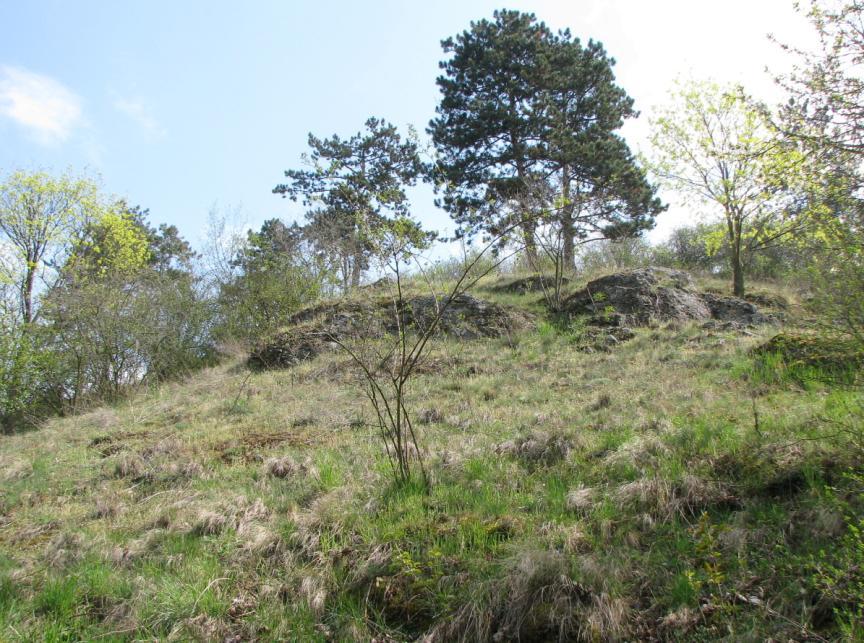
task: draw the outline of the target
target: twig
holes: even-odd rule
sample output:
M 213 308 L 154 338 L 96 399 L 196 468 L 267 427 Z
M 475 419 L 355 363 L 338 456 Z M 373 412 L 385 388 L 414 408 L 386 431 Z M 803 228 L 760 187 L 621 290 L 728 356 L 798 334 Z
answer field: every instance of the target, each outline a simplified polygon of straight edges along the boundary
M 234 411 L 238 402 L 239 402 L 239 398 L 252 375 L 252 370 L 250 369 L 247 373 L 243 380 L 233 401 L 231 406 L 228 411 L 229 413 Z
M 735 598 L 744 603 L 761 608 L 769 615 L 780 619 L 797 628 L 801 634 L 815 639 L 822 642 L 827 643 L 829 640 L 808 629 L 806 626 L 791 619 L 769 607 L 766 602 L 756 597 L 748 597 L 736 592 Z

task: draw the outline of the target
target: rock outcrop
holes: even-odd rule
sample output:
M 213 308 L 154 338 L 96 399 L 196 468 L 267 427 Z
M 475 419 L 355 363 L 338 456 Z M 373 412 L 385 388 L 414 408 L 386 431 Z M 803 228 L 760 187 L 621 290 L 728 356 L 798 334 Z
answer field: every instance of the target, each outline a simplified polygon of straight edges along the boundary
M 772 318 L 759 312 L 755 305 L 742 299 L 695 291 L 690 274 L 681 271 L 657 267 L 649 267 L 605 276 L 587 284 L 586 288 L 568 297 L 564 303 L 564 310 L 574 316 L 590 315 L 592 322 L 598 325 L 621 326 L 645 326 L 654 321 L 665 321 L 716 320 L 744 326 L 769 322 Z
M 555 275 L 534 275 L 525 277 L 513 279 L 507 281 L 496 285 L 491 288 L 494 292 L 502 292 L 518 294 L 524 294 L 537 292 L 552 291 L 555 289 L 556 279 Z M 571 279 L 565 276 L 561 276 L 557 278 L 561 285 L 566 285 L 570 283 Z
M 531 325 L 534 319 L 527 313 L 482 300 L 463 293 L 444 306 L 445 301 L 432 296 L 417 296 L 404 299 L 401 315 L 397 315 L 394 301 L 386 297 L 368 301 L 343 300 L 325 303 L 302 310 L 288 319 L 284 330 L 262 342 L 252 352 L 247 363 L 254 368 L 273 368 L 290 366 L 312 358 L 324 351 L 338 348 L 340 342 L 377 338 L 398 333 L 400 324 L 414 331 L 424 331 L 432 325 L 443 307 L 443 312 L 435 330 L 439 334 L 467 340 L 485 337 L 498 337 Z

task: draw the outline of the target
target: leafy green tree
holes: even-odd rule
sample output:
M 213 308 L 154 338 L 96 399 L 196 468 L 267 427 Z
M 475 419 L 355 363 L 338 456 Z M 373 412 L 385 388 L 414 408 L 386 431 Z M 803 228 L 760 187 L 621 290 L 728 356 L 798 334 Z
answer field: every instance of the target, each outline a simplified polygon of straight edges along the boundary
M 50 350 L 56 357 L 56 364 L 46 376 L 47 399 L 58 410 L 77 409 L 88 400 L 116 399 L 131 388 L 162 380 L 209 362 L 213 356 L 211 311 L 199 280 L 191 270 L 191 249 L 172 226 L 150 227 L 146 221 L 146 211 L 119 202 L 104 216 L 88 224 L 60 270 L 61 280 L 45 295 L 43 332 Z
M 859 155 L 864 154 L 864 80 L 860 73 L 860 65 L 864 55 L 864 4 L 858 0 L 809 0 L 795 5 L 806 15 L 819 41 L 814 51 L 805 50 L 789 45 L 782 45 L 784 49 L 796 55 L 800 62 L 791 74 L 779 77 L 776 81 L 789 93 L 789 101 L 782 107 L 781 117 L 776 123 L 786 137 L 807 143 L 811 152 L 830 149 Z
M 288 227 L 280 219 L 271 219 L 264 222 L 259 232 L 249 232 L 247 238 L 248 243 L 241 254 L 237 257 L 236 261 L 246 272 L 264 270 L 275 267 L 284 262 L 286 258 L 297 259 L 303 242 L 303 232 L 296 223 Z
M 369 118 L 365 124 L 365 130 L 345 139 L 335 135 L 328 139 L 321 139 L 309 134 L 310 154 L 304 158 L 312 169 L 287 170 L 284 175 L 290 180 L 273 188 L 273 192 L 303 203 L 312 208 L 309 217 L 316 244 L 332 244 L 332 253 L 339 257 L 345 290 L 358 286 L 362 273 L 368 266 L 373 250 L 368 240 L 385 221 L 408 214 L 409 203 L 405 188 L 415 184 L 423 169 L 415 137 L 402 138 L 395 126 L 377 118 Z M 333 223 L 330 237 L 320 233 L 329 223 Z
M 87 222 L 100 216 L 104 209 L 97 185 L 93 181 L 69 175 L 52 176 L 44 172 L 15 171 L 0 184 L 0 241 L 12 252 L 11 260 L 15 267 L 12 271 L 20 294 L 20 315 L 26 325 L 35 319 L 37 306 L 35 302 L 37 279 L 41 277 L 49 289 L 56 274 L 54 269 L 62 263 L 74 239 Z
M 334 207 L 320 207 L 306 213 L 306 222 L 302 229 L 304 238 L 309 242 L 319 257 L 338 274 L 342 291 L 347 292 L 359 282 L 359 278 L 363 271 L 369 269 L 374 250 L 372 240 L 363 231 L 363 227 L 358 225 L 357 216 L 352 212 Z M 384 222 L 376 219 L 378 223 Z
M 520 221 L 523 242 L 529 255 L 536 257 L 537 249 L 534 234 L 537 223 L 529 207 L 534 200 L 533 187 L 536 167 L 542 146 L 543 124 L 535 104 L 548 61 L 545 50 L 552 36 L 551 30 L 533 15 L 509 10 L 494 12 L 493 19 L 472 22 L 469 29 L 442 42 L 443 51 L 452 56 L 439 64 L 443 72 L 436 81 L 442 97 L 428 128 L 438 154 L 434 175 L 436 183 L 444 188 L 441 204 L 468 235 L 482 230 L 494 235 Z
M 214 353 L 210 332 L 210 311 L 194 280 L 165 275 L 148 268 L 132 274 L 107 273 L 96 278 L 75 279 L 52 291 L 45 303 L 46 332 L 49 336 L 49 347 L 59 362 L 47 376 L 48 399 L 58 411 L 77 410 L 88 402 L 117 399 L 129 390 L 187 372 L 211 361 Z
M 282 326 L 290 315 L 316 299 L 326 291 L 332 280 L 331 272 L 323 260 L 310 250 L 302 229 L 295 224 L 287 226 L 277 218 L 266 221 L 258 232 L 249 231 L 245 242 L 239 249 L 232 262 L 237 271 L 236 275 L 221 284 L 218 297 L 220 312 L 220 333 L 223 337 L 254 341 Z
M 655 247 L 654 261 L 659 264 L 694 271 L 701 271 L 720 276 L 730 276 L 730 249 L 726 226 L 723 222 L 709 223 L 702 222 L 692 226 L 683 226 L 672 231 L 667 240 Z M 812 250 L 801 239 L 791 234 L 782 236 L 772 243 L 763 245 L 758 252 L 750 250 L 744 253 L 744 271 L 752 277 L 762 279 L 780 279 L 800 275 L 800 270 L 812 261 Z
M 101 218 L 88 224 L 81 236 L 75 243 L 65 266 L 67 273 L 73 272 L 80 278 L 85 275 L 94 278 L 108 274 L 125 273 L 132 273 L 142 269 L 149 264 L 152 256 L 147 230 L 127 211 L 117 210 L 105 213 Z
M 633 237 L 653 226 L 654 217 L 665 209 L 625 141 L 615 132 L 623 126 L 625 120 L 636 116 L 632 100 L 616 82 L 613 70 L 614 60 L 608 57 L 601 43 L 590 41 L 584 46 L 566 30 L 551 39 L 547 49 L 548 63 L 537 72 L 542 74 L 542 89 L 537 94 L 538 107 L 544 128 L 541 162 L 543 170 L 560 189 L 550 217 L 561 227 L 564 265 L 571 269 L 575 266 L 575 242 Z
M 659 111 L 652 121 L 653 170 L 666 186 L 688 197 L 691 201 L 722 214 L 728 245 L 734 295 L 744 295 L 746 254 L 758 250 L 795 230 L 795 222 L 786 219 L 787 204 L 781 199 L 782 187 L 779 178 L 790 161 L 789 152 L 773 136 L 764 114 L 750 105 L 738 87 L 720 87 L 714 83 L 693 81 L 680 86 L 673 94 L 673 104 Z
M 615 134 L 627 118 L 636 117 L 632 99 L 615 82 L 613 63 L 600 43 L 589 41 L 585 46 L 568 31 L 554 33 L 533 15 L 514 11 L 497 11 L 492 19 L 472 23 L 470 29 L 442 43 L 445 52 L 453 55 L 441 64 L 444 74 L 437 80 L 442 96 L 429 130 L 439 154 L 433 175 L 444 191 L 442 202 L 466 235 L 481 231 L 493 235 L 519 222 L 529 262 L 536 265 L 538 245 L 548 250 L 548 229 L 538 233 L 538 226 L 554 225 L 564 247 L 558 255 L 571 270 L 575 265 L 575 242 L 633 236 L 652 225 L 653 219 L 663 208 L 624 140 Z
M 851 335 L 864 345 L 864 307 L 860 293 L 864 287 L 864 202 L 861 197 L 864 180 L 864 82 L 859 69 L 864 55 L 864 4 L 856 0 L 831 1 L 811 1 L 801 5 L 818 39 L 816 51 L 803 51 L 789 45 L 784 48 L 798 56 L 799 63 L 792 74 L 777 79 L 790 96 L 773 124 L 787 144 L 799 151 L 799 161 L 788 173 L 788 182 L 801 201 L 797 215 L 808 222 L 808 234 L 801 239 L 813 252 L 810 275 L 815 294 L 813 303 L 824 318 L 829 319 L 826 329 Z
M 16 315 L 1 314 L 0 319 L 0 429 L 4 432 L 10 432 L 20 425 L 30 425 L 37 419 L 44 399 L 46 375 L 54 370 L 57 356 L 47 349 L 43 337 L 35 327 L 22 325 Z

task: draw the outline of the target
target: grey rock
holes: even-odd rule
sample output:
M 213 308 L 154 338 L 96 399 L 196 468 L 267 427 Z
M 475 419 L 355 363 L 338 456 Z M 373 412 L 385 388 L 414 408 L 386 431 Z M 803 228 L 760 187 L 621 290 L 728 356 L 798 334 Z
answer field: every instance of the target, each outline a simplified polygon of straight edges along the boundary
M 390 298 L 382 297 L 363 300 L 341 300 L 319 304 L 300 311 L 287 319 L 285 328 L 274 335 L 261 341 L 252 351 L 247 362 L 252 368 L 273 368 L 288 367 L 313 358 L 320 353 L 338 348 L 340 343 L 358 338 L 377 338 L 398 333 L 401 326 L 415 332 L 424 332 L 431 329 L 439 312 L 443 307 L 443 313 L 434 330 L 436 334 L 447 335 L 467 340 L 485 337 L 500 337 L 533 324 L 533 317 L 526 312 L 505 307 L 464 294 L 456 297 L 445 306 L 446 301 L 432 296 L 416 296 L 403 299 L 401 310 L 397 310 L 396 303 Z
M 686 272 L 658 267 L 640 269 L 608 275 L 589 283 L 586 288 L 569 297 L 564 304 L 565 310 L 574 316 L 589 315 L 588 323 L 596 326 L 623 327 L 628 325 L 639 326 L 650 326 L 660 321 L 717 320 L 745 325 L 770 323 L 772 318 L 759 312 L 752 303 L 736 298 L 695 291 L 692 278 Z
M 537 292 L 542 292 L 555 289 L 556 279 L 555 275 L 534 275 L 526 277 L 518 278 L 494 286 L 490 289 L 495 292 L 504 292 L 521 294 Z M 571 279 L 565 276 L 559 276 L 560 284 L 565 285 L 570 283 Z

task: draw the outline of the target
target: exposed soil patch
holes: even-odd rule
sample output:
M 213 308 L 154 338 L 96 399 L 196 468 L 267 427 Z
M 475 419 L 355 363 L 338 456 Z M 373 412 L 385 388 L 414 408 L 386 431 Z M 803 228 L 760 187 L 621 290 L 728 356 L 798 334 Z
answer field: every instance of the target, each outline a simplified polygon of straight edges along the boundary
M 308 437 L 302 437 L 295 434 L 280 432 L 263 432 L 247 434 L 236 439 L 226 440 L 217 443 L 213 446 L 213 450 L 219 459 L 229 464 L 237 462 L 262 462 L 265 458 L 265 450 L 284 444 L 293 447 L 306 447 L 313 446 L 315 441 Z
M 96 436 L 89 442 L 88 446 L 98 451 L 101 457 L 107 457 L 117 453 L 127 448 L 126 441 L 147 437 L 151 434 L 146 431 L 138 431 Z

